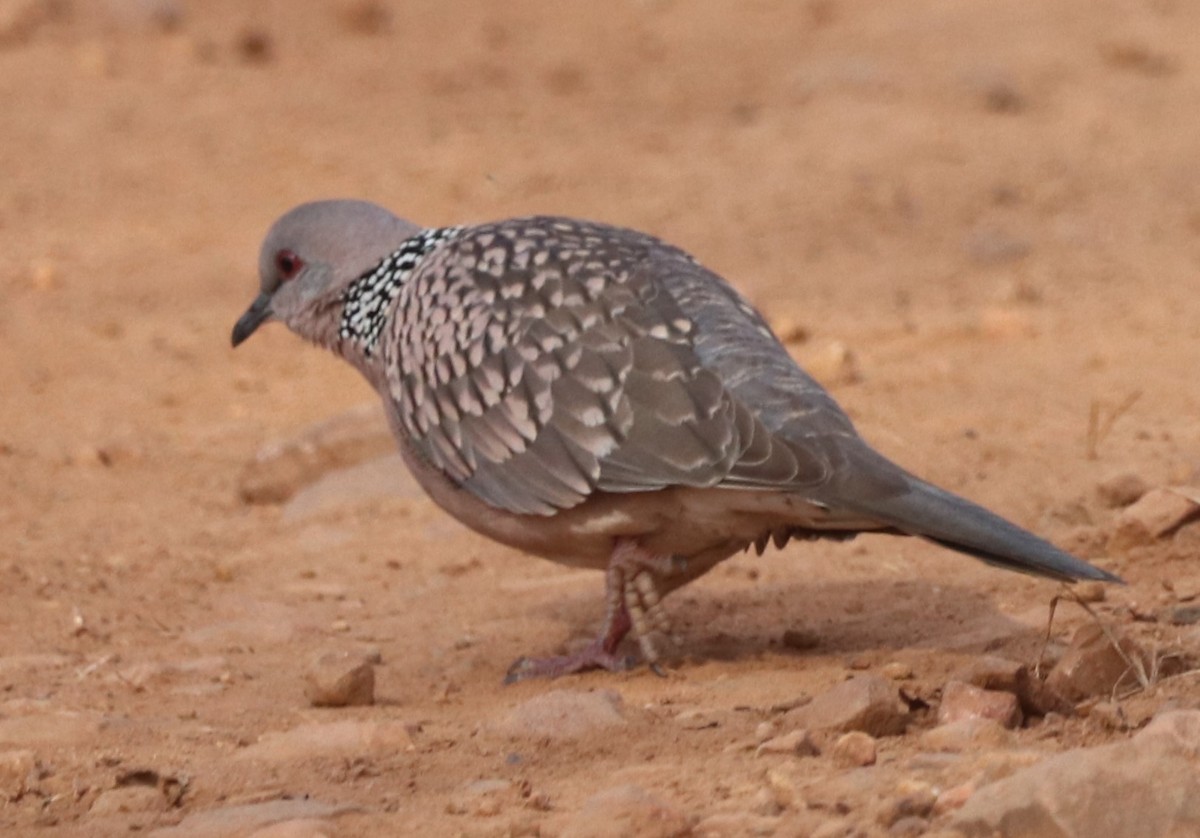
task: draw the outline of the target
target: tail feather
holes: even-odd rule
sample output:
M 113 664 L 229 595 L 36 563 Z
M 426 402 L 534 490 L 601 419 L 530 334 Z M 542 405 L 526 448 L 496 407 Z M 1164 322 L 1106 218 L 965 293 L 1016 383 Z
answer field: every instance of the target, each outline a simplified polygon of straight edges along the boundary
M 868 448 L 868 462 L 862 462 L 861 451 L 851 482 L 856 485 L 842 489 L 840 505 L 868 515 L 902 532 L 923 538 L 997 566 L 1012 570 L 1066 581 L 1089 580 L 1123 583 L 1119 577 L 1085 562 L 980 506 L 914 477 Z

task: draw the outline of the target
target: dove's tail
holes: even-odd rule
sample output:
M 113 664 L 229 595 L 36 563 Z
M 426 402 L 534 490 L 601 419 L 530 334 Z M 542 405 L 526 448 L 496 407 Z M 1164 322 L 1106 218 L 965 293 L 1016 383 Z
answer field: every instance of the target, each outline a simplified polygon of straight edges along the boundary
M 1081 560 L 980 506 L 914 477 L 869 448 L 863 448 L 851 453 L 847 479 L 838 489 L 838 506 L 873 518 L 897 531 L 923 538 L 1006 569 L 1068 581 L 1087 579 L 1121 583 L 1121 578 Z

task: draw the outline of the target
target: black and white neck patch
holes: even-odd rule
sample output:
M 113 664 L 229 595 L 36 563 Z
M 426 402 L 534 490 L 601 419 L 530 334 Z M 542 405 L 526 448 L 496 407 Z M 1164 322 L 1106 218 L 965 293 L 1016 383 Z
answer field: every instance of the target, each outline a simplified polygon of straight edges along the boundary
M 426 229 L 402 242 L 399 247 L 376 266 L 350 284 L 340 297 L 343 307 L 339 333 L 340 339 L 354 341 L 368 357 L 372 355 L 382 331 L 389 306 L 422 257 L 440 244 L 452 238 L 463 230 L 461 226 Z

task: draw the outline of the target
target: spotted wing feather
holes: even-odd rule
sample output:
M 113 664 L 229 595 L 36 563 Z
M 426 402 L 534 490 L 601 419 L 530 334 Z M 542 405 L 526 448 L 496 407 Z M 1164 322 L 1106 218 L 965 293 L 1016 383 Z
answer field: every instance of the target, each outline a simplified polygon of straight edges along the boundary
M 754 390 L 754 366 L 783 360 L 762 350 L 775 339 L 733 351 L 706 337 L 728 320 L 728 337 L 735 339 L 762 321 L 731 289 L 680 251 L 640 233 L 561 219 L 521 219 L 467 229 L 424 259 L 401 291 L 385 349 L 391 396 L 403 427 L 421 454 L 458 484 L 495 507 L 518 513 L 544 515 L 575 506 L 594 492 L 638 492 L 673 486 L 775 486 L 821 482 L 829 466 L 801 447 L 785 444 L 771 429 L 796 414 L 794 403 L 785 417 L 760 417 L 736 389 Z M 703 296 L 715 279 L 717 294 Z

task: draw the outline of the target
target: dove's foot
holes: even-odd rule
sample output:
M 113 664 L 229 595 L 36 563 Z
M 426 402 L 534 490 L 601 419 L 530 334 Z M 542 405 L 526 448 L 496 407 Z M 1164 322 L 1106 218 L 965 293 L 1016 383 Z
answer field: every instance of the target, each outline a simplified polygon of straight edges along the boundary
M 606 620 L 600 635 L 586 647 L 575 654 L 542 658 L 519 658 L 508 670 L 504 683 L 511 683 L 533 677 L 554 677 L 592 669 L 620 671 L 630 668 L 634 662 L 631 657 L 616 655 L 616 649 L 632 627 L 645 661 L 656 674 L 664 674 L 659 666 L 658 640 L 672 637 L 668 618 L 662 606 L 659 580 L 686 569 L 680 560 L 649 554 L 632 541 L 621 540 L 615 546 L 606 575 Z

